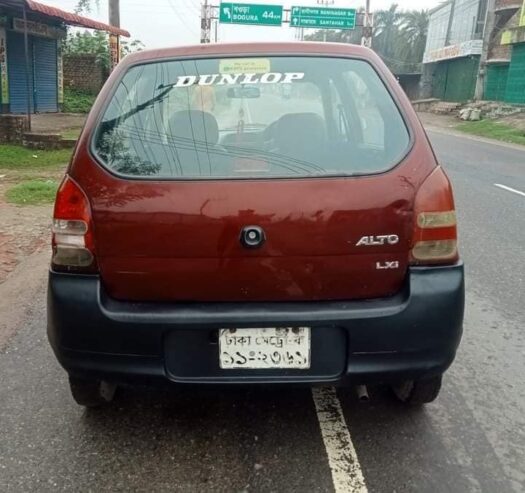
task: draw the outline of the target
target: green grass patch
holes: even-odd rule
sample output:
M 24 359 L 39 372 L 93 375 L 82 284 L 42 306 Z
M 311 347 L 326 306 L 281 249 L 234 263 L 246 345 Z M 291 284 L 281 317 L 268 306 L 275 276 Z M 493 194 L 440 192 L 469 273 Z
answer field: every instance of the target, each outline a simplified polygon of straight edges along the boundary
M 456 129 L 466 133 L 512 143 L 525 145 L 525 131 L 519 129 L 502 123 L 495 122 L 491 120 L 480 120 L 482 121 L 465 122 L 456 126 Z
M 6 201 L 19 205 L 37 205 L 53 203 L 57 191 L 58 183 L 50 180 L 43 181 L 39 180 L 33 180 L 20 183 L 7 190 L 6 194 Z
M 72 129 L 68 129 L 61 132 L 61 137 L 64 139 L 77 140 L 79 136 L 81 129 L 79 128 L 70 128 Z
M 96 95 L 89 93 L 81 91 L 70 89 L 64 90 L 63 111 L 67 113 L 88 113 L 90 110 L 95 100 Z
M 38 150 L 28 149 L 22 146 L 10 145 L 0 145 L 0 170 L 6 169 L 15 170 L 40 170 L 48 168 L 56 168 L 65 166 L 69 161 L 72 153 L 71 149 L 49 150 Z

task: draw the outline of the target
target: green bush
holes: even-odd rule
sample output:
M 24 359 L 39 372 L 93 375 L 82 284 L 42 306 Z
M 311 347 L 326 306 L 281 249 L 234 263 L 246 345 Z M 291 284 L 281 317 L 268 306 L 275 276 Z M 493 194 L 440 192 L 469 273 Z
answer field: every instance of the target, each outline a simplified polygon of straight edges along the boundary
M 88 113 L 93 105 L 96 95 L 89 93 L 73 89 L 65 89 L 64 92 L 63 111 L 67 113 Z

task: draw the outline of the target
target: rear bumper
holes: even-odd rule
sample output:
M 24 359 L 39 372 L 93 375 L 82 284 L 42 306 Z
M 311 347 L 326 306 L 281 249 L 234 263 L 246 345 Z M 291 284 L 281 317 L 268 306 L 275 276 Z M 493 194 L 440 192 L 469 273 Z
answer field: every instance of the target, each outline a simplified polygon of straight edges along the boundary
M 443 373 L 453 361 L 461 337 L 464 306 L 464 282 L 463 265 L 423 268 L 411 268 L 404 289 L 395 296 L 386 299 L 340 302 L 248 303 L 196 303 L 172 304 L 119 302 L 108 297 L 98 277 L 50 272 L 48 291 L 48 337 L 59 362 L 71 375 L 134 383 L 162 380 L 183 383 L 327 383 L 341 385 L 419 378 Z M 218 347 L 214 339 L 217 329 L 228 327 L 261 327 L 266 326 L 312 326 L 312 367 L 308 370 L 220 370 L 218 362 Z

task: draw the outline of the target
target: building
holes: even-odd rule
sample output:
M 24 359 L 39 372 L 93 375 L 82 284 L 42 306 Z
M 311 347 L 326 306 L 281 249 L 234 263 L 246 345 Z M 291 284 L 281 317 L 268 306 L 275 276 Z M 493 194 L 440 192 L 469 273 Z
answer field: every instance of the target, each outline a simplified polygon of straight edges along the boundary
M 420 88 L 421 72 L 402 72 L 400 73 L 396 72 L 394 74 L 397 79 L 399 83 L 410 100 L 418 100 L 420 93 Z
M 451 0 L 430 11 L 428 34 L 423 63 L 421 93 L 423 97 L 433 97 L 447 101 L 465 102 L 474 98 L 478 72 L 483 79 L 483 99 L 525 104 L 525 0 L 494 0 L 494 21 L 488 41 L 488 51 L 485 65 L 480 69 L 480 57 L 482 53 L 484 32 L 487 16 L 488 0 Z
M 525 104 L 525 0 L 496 0 L 495 15 L 495 25 L 489 49 L 487 60 L 487 68 L 485 78 L 485 84 L 484 99 L 519 104 Z
M 127 31 L 30 0 L 0 0 L 0 113 L 16 113 L 55 112 L 60 110 L 63 91 L 61 49 L 61 43 L 66 35 L 66 26 L 76 26 L 105 31 L 116 36 L 130 36 Z
M 483 43 L 482 39 L 488 0 L 451 0 L 430 11 L 428 32 L 423 61 L 423 70 L 421 86 L 423 97 L 433 97 L 448 101 L 463 102 L 473 98 Z

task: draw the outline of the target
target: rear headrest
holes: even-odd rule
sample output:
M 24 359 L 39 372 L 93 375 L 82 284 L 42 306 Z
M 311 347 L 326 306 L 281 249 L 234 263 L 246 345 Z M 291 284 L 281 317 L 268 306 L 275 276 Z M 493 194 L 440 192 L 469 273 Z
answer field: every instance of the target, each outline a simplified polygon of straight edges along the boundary
M 304 145 L 311 148 L 326 140 L 326 132 L 325 123 L 322 117 L 315 113 L 292 113 L 284 115 L 277 120 L 276 125 L 275 139 L 280 149 L 293 149 L 298 145 Z
M 187 110 L 174 113 L 170 120 L 170 129 L 173 136 L 178 138 L 206 142 L 212 145 L 217 143 L 219 139 L 219 131 L 217 122 L 214 116 L 210 113 L 198 110 Z

